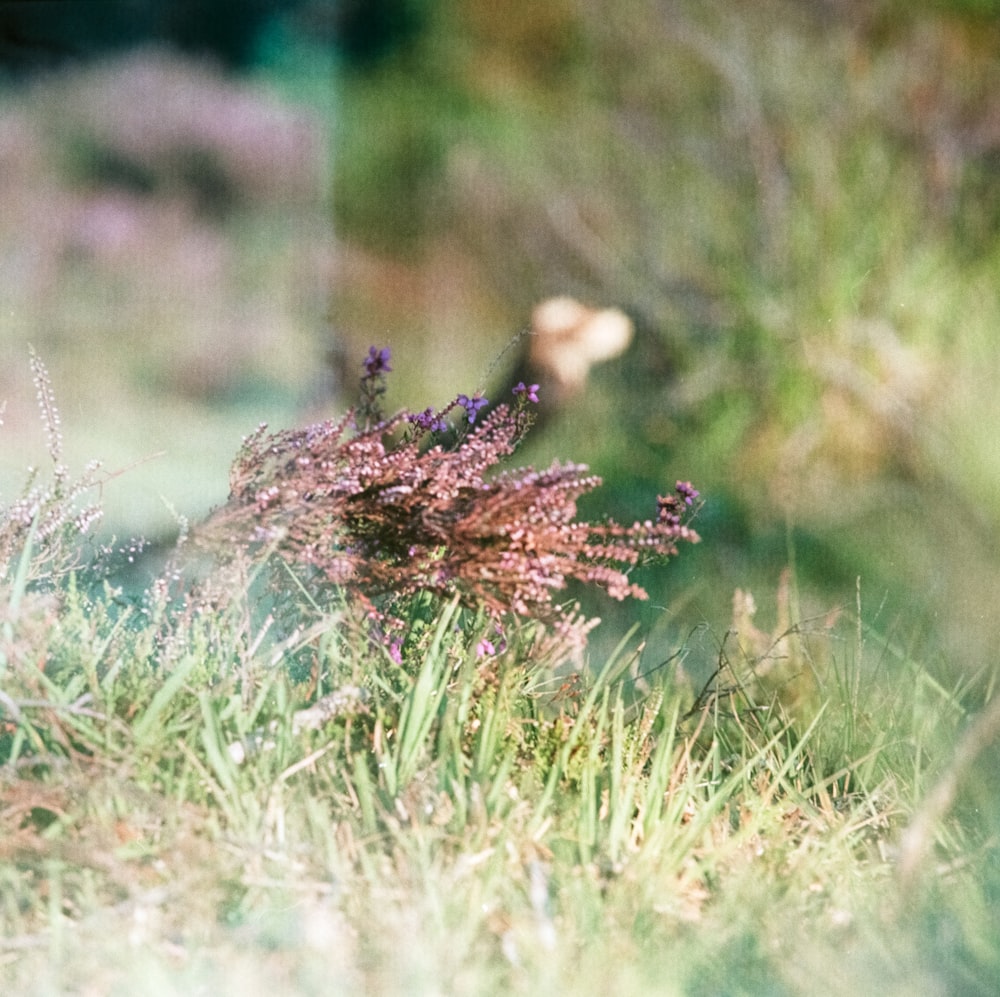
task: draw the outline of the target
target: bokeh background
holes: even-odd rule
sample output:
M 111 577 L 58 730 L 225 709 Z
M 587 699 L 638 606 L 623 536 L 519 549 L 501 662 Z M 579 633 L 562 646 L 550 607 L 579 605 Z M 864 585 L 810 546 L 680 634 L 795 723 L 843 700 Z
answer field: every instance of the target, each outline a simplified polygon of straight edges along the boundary
M 705 541 L 668 567 L 643 574 L 653 598 L 637 613 L 655 648 L 707 620 L 716 645 L 724 636 L 736 587 L 754 590 L 765 630 L 775 618 L 779 572 L 794 567 L 793 615 L 807 621 L 861 601 L 862 616 L 894 649 L 954 677 L 993 670 L 1000 591 L 1000 5 L 990 0 L 553 0 L 127 1 L 0 5 L 0 397 L 5 398 L 0 493 L 6 501 L 46 453 L 27 364 L 29 342 L 51 368 L 71 466 L 99 457 L 113 473 L 104 487 L 108 532 L 169 535 L 174 510 L 194 518 L 225 497 L 227 467 L 243 436 L 263 420 L 280 427 L 336 413 L 350 402 L 359 361 L 371 343 L 394 349 L 390 404 L 421 408 L 502 383 L 534 304 L 553 293 L 627 310 L 637 327 L 628 355 L 595 370 L 589 385 L 520 454 L 524 461 L 583 460 L 607 480 L 586 513 L 647 518 L 656 494 L 689 477 L 707 498 L 698 523 Z M 598 605 L 612 635 L 637 617 L 636 608 Z

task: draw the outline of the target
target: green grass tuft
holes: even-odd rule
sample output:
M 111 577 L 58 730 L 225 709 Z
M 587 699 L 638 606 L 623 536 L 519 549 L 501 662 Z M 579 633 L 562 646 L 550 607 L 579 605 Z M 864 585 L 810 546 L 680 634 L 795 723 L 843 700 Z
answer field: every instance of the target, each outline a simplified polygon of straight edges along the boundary
M 874 973 L 889 994 L 987 986 L 1000 956 L 987 913 L 995 893 L 995 822 L 968 818 L 966 801 L 932 813 L 929 845 L 904 878 L 897 863 L 902 835 L 951 757 L 949 747 L 986 691 L 973 684 L 948 691 L 912 660 L 885 667 L 895 648 L 854 618 L 800 640 L 817 668 L 815 709 L 794 713 L 746 678 L 752 662 L 720 657 L 720 671 L 695 700 L 668 668 L 640 679 L 632 637 L 595 672 L 574 673 L 531 620 L 507 634 L 507 647 L 493 655 L 476 655 L 489 621 L 453 602 L 419 610 L 425 626 L 400 666 L 383 648 L 351 638 L 340 615 L 311 637 L 326 694 L 317 699 L 262 639 L 249 651 L 240 616 L 185 608 L 151 613 L 145 622 L 73 582 L 60 593 L 55 626 L 51 603 L 25 591 L 17 620 L 2 633 L 5 662 L 0 769 L 1 974 L 10 993 L 141 990 L 156 994 L 281 987 L 304 993 L 558 992 L 589 993 L 781 993 L 852 992 Z

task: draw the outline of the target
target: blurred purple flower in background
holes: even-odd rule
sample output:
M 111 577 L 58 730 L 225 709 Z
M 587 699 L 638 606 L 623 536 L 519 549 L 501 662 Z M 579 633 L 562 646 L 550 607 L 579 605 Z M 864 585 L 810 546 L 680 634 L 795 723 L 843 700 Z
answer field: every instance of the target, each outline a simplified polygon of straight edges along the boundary
M 374 378 L 386 373 L 391 372 L 392 368 L 390 365 L 391 355 L 391 350 L 387 347 L 379 349 L 373 345 L 369 349 L 369 353 L 363 362 L 366 375 L 369 378 Z

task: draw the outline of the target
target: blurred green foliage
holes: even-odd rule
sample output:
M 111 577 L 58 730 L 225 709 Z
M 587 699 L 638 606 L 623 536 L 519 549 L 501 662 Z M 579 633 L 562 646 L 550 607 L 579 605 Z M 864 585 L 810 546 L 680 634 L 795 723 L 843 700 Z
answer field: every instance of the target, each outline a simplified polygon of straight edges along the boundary
M 773 586 L 782 565 L 795 562 L 804 608 L 852 599 L 857 578 L 873 611 L 905 615 L 956 669 L 978 668 L 993 641 L 985 607 L 998 598 L 999 465 L 990 427 L 998 414 L 995 397 L 1000 149 L 999 27 L 988 4 L 883 4 L 627 0 L 614 6 L 568 1 L 548 6 L 438 3 L 407 51 L 343 80 L 335 211 L 345 241 L 419 264 L 441 243 L 459 246 L 514 330 L 535 301 L 554 292 L 629 308 L 640 328 L 636 348 L 618 367 L 599 371 L 586 398 L 528 453 L 586 460 L 608 479 L 618 514 L 645 515 L 650 486 L 690 476 L 707 496 L 703 548 L 690 562 L 707 582 L 700 611 L 718 616 L 736 585 Z M 656 603 L 679 598 L 675 572 Z
M 0 460 L 0 496 L 10 500 L 37 450 L 37 421 L 27 368 L 29 344 L 52 371 L 54 392 L 66 411 L 66 459 L 70 467 L 101 459 L 112 483 L 105 491 L 108 529 L 122 536 L 141 532 L 156 540 L 176 525 L 168 507 L 195 518 L 225 496 L 227 467 L 242 437 L 263 419 L 290 425 L 302 414 L 304 398 L 328 398 L 324 366 L 330 234 L 326 202 L 330 81 L 320 58 L 282 69 L 282 88 L 263 78 L 238 79 L 208 65 L 162 51 L 145 49 L 107 62 L 41 75 L 27 86 L 0 89 L 0 166 L 7 195 L 0 223 L 0 402 L 6 404 Z M 323 102 L 315 98 L 322 72 Z

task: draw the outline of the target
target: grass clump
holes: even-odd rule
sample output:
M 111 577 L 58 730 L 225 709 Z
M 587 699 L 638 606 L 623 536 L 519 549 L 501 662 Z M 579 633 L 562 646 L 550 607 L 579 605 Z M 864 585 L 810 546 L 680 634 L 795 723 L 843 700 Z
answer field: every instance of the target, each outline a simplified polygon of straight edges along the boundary
M 142 600 L 123 605 L 113 588 L 80 584 L 84 571 L 49 585 L 21 561 L 70 553 L 75 539 L 63 531 L 26 545 L 2 580 L 0 775 L 0 977 L 18 993 L 145 992 L 437 993 L 441 992 L 806 993 L 822 978 L 829 992 L 853 992 L 873 971 L 894 994 L 986 986 L 998 948 L 968 911 L 987 910 L 995 883 L 983 873 L 992 852 L 989 821 L 959 821 L 964 800 L 931 811 L 932 839 L 916 873 L 897 871 L 898 837 L 948 759 L 946 745 L 990 690 L 943 688 L 895 649 L 846 613 L 813 626 L 790 623 L 771 636 L 754 627 L 744 592 L 739 639 L 721 640 L 712 679 L 692 692 L 679 668 L 643 668 L 642 644 L 631 635 L 595 670 L 582 664 L 588 620 L 549 597 L 513 611 L 503 589 L 451 568 L 462 543 L 481 542 L 480 563 L 495 564 L 511 532 L 450 533 L 425 518 L 434 501 L 395 501 L 401 483 L 419 491 L 433 469 L 499 454 L 483 442 L 517 429 L 526 408 L 498 409 L 475 429 L 467 405 L 456 442 L 415 442 L 401 421 L 376 419 L 332 447 L 325 492 L 244 501 L 273 485 L 243 475 L 269 454 L 278 460 L 277 487 L 294 491 L 301 482 L 281 448 L 308 441 L 300 433 L 256 438 L 237 460 L 232 501 L 192 535 Z M 581 564 L 598 564 L 597 583 L 692 536 L 681 520 L 695 491 L 685 483 L 655 522 L 626 530 L 609 522 L 578 530 L 566 505 L 534 524 L 537 546 L 509 562 L 508 571 L 539 571 L 548 596 Z M 547 481 L 527 474 L 468 481 L 458 525 L 490 509 L 506 488 L 525 497 L 499 508 L 541 517 L 529 495 Z M 433 529 L 433 554 L 376 543 L 377 535 Z M 309 537 L 321 538 L 325 559 L 306 556 Z M 363 567 L 378 559 L 395 588 Z M 328 501 L 338 515 L 325 524 L 314 509 Z M 788 695 L 808 671 L 808 696 Z M 690 648 L 678 639 L 670 660 L 681 662 Z M 962 931 L 939 936 L 949 917 Z

